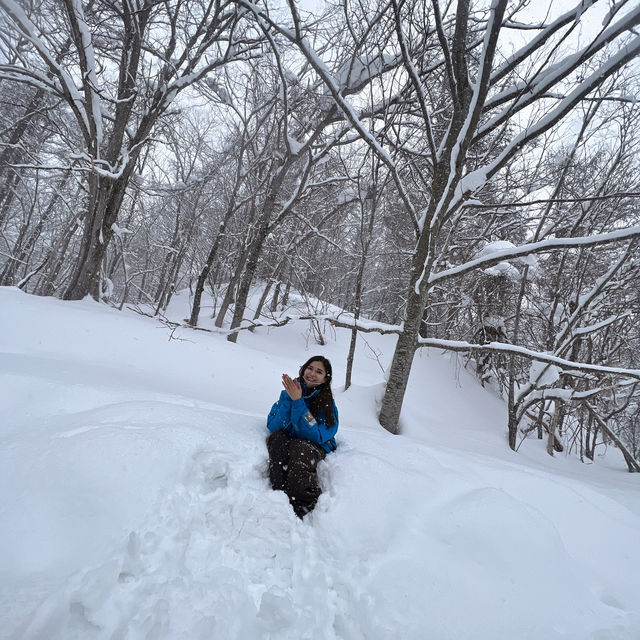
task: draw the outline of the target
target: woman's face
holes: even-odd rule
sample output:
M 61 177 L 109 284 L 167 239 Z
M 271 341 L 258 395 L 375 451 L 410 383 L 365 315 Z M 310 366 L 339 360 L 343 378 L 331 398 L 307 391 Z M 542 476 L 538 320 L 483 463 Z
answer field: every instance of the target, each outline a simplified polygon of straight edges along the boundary
M 313 388 L 325 382 L 326 380 L 326 371 L 322 361 L 312 361 L 303 372 L 303 378 L 305 383 L 308 388 Z

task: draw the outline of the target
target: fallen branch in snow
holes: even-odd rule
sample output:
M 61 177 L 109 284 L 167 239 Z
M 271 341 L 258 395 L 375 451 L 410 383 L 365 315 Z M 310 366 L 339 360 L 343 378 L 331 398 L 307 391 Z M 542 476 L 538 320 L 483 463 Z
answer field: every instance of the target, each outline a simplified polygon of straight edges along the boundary
M 197 327 L 195 329 L 214 333 L 224 335 L 230 334 L 241 330 L 254 329 L 260 327 L 280 327 L 285 325 L 292 321 L 300 320 L 319 321 L 327 321 L 333 326 L 351 329 L 356 328 L 362 332 L 369 333 L 373 332 L 383 334 L 399 334 L 402 329 L 400 325 L 388 325 L 383 323 L 342 320 L 337 316 L 330 314 L 308 314 L 304 315 L 287 315 L 278 320 L 271 322 L 257 322 L 253 320 L 246 319 L 242 322 L 248 323 L 234 329 L 224 330 L 221 329 L 213 330 Z
M 129 309 L 143 316 L 159 320 L 162 324 L 170 329 L 169 341 L 170 340 L 184 341 L 189 342 L 189 340 L 184 338 L 175 337 L 175 331 L 181 327 L 192 328 L 188 325 L 171 321 L 160 313 L 154 314 L 143 311 L 138 305 L 126 305 Z
M 566 374 L 572 371 L 594 372 L 627 377 L 640 380 L 640 370 L 613 367 L 576 362 L 529 349 L 521 346 L 498 342 L 492 342 L 485 344 L 476 344 L 460 341 L 426 338 L 419 338 L 418 347 L 440 348 L 447 351 L 462 352 L 489 352 L 516 355 L 532 360 L 561 366 Z M 144 312 L 140 308 L 128 305 L 130 309 L 142 315 L 159 318 L 163 323 L 174 330 L 181 327 L 187 329 L 202 331 L 219 335 L 228 335 L 235 332 L 263 327 L 282 327 L 292 321 L 301 320 L 327 321 L 334 326 L 349 329 L 355 328 L 364 333 L 377 333 L 385 335 L 402 333 L 402 325 L 394 325 L 370 321 L 341 320 L 339 316 L 327 314 L 288 315 L 271 322 L 261 322 L 245 319 L 242 325 L 233 329 L 212 329 L 190 326 L 187 318 L 181 323 L 171 321 L 164 317 Z
M 249 330 L 261 327 L 279 327 L 284 326 L 290 322 L 298 320 L 327 321 L 333 326 L 351 329 L 355 327 L 360 331 L 365 333 L 398 334 L 402 331 L 401 325 L 392 325 L 370 321 L 341 320 L 338 315 L 328 314 L 284 315 L 281 319 L 275 319 L 271 322 L 259 322 L 245 318 L 241 326 L 231 329 L 211 329 L 190 325 L 187 318 L 182 322 L 174 322 L 159 314 L 153 314 L 144 311 L 137 306 L 127 305 L 129 309 L 147 317 L 159 319 L 162 323 L 174 330 L 179 327 L 221 335 L 228 335 L 238 331 Z

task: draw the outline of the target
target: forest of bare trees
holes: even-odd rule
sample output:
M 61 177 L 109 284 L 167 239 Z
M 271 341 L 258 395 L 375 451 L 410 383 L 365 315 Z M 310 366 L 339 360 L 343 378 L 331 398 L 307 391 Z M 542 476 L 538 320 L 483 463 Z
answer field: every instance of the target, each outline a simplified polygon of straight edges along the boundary
M 73 301 L 88 295 L 121 309 L 127 304 L 161 316 L 176 291 L 189 290 L 191 305 L 185 324 L 196 328 L 205 310 L 233 342 L 249 327 L 304 316 L 321 343 L 329 321 L 352 330 L 345 386 L 349 387 L 356 340 L 370 330 L 399 336 L 378 416 L 382 426 L 393 433 L 401 432 L 401 408 L 416 350 L 428 347 L 458 352 L 483 383 L 499 390 L 508 405 L 508 445 L 515 451 L 527 435 L 543 439 L 550 454 L 567 448 L 589 462 L 603 443 L 620 447 L 631 471 L 640 471 L 640 185 L 640 5 L 634 1 L 576 0 L 574 4 L 529 1 L 337 0 L 308 10 L 303 3 L 235 0 L 0 0 L 0 284 Z

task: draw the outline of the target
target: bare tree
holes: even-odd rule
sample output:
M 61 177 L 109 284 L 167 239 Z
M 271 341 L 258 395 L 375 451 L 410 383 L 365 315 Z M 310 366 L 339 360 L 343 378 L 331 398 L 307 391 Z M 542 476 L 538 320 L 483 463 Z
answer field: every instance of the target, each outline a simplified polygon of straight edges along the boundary
M 563 121 L 585 99 L 640 52 L 640 37 L 631 34 L 640 20 L 640 9 L 624 2 L 609 14 L 602 30 L 586 43 L 571 38 L 588 11 L 583 2 L 547 23 L 523 31 L 523 43 L 510 57 L 502 57 L 499 46 L 501 35 L 516 23 L 519 5 L 509 12 L 506 0 L 498 0 L 488 9 L 473 9 L 469 0 L 450 5 L 417 1 L 400 3 L 393 0 L 389 5 L 370 7 L 360 33 L 352 40 L 353 60 L 360 62 L 360 75 L 369 78 L 380 68 L 369 58 L 362 62 L 363 44 L 375 25 L 392 25 L 393 39 L 387 29 L 385 47 L 401 59 L 403 72 L 396 100 L 385 106 L 406 119 L 418 122 L 423 136 L 417 141 L 417 125 L 403 147 L 407 157 L 416 158 L 409 147 L 421 149 L 420 165 L 426 178 L 422 199 L 415 199 L 405 185 L 399 163 L 365 127 L 361 115 L 345 97 L 346 82 L 328 67 L 310 44 L 298 14 L 292 9 L 293 29 L 284 28 L 264 12 L 258 14 L 297 46 L 321 78 L 351 125 L 387 165 L 409 213 L 415 220 L 418 238 L 412 260 L 403 328 L 398 340 L 379 417 L 384 428 L 398 433 L 401 407 L 429 295 L 436 283 L 491 263 L 482 259 L 441 271 L 446 254 L 448 230 L 466 212 L 463 206 L 472 198 L 481 198 L 483 188 L 536 139 Z M 620 234 L 583 239 L 588 247 L 598 242 L 635 237 L 640 231 L 636 227 Z M 541 247 L 514 248 L 512 258 L 535 251 Z M 397 107 L 402 97 L 407 108 Z M 382 106 L 371 105 L 371 113 Z M 628 12 L 618 11 L 628 4 Z
M 76 169 L 86 173 L 87 189 L 83 237 L 77 261 L 64 296 L 74 300 L 89 294 L 98 296 L 101 264 L 138 157 L 149 142 L 155 126 L 181 92 L 221 66 L 250 56 L 256 44 L 243 33 L 241 14 L 234 3 L 196 0 L 187 6 L 178 2 L 158 3 L 152 0 L 123 0 L 120 6 L 99 0 L 84 7 L 81 3 L 65 0 L 29 17 L 15 0 L 1 0 L 0 5 L 15 43 L 28 42 L 17 52 L 15 63 L 0 65 L 0 77 L 42 89 L 62 100 L 73 114 L 82 139 L 70 141 L 78 146 L 70 155 Z M 71 43 L 68 54 L 61 52 L 60 33 L 66 34 Z M 159 33 L 167 33 L 163 46 L 155 35 Z

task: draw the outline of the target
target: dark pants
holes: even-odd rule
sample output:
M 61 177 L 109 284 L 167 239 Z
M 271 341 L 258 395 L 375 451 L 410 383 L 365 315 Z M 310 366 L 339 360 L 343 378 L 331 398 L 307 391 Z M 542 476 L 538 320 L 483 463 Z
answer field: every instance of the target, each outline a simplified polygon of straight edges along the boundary
M 317 465 L 326 455 L 324 449 L 310 440 L 292 437 L 281 430 L 271 433 L 267 440 L 267 447 L 269 455 L 269 473 L 271 484 L 274 490 L 283 490 L 287 495 L 296 515 L 301 518 L 307 513 L 313 510 L 321 493 L 317 476 Z

